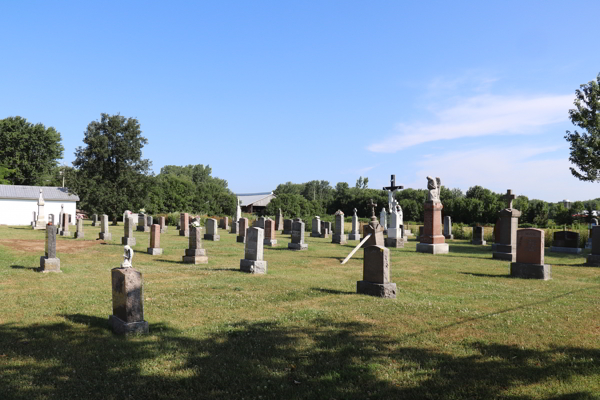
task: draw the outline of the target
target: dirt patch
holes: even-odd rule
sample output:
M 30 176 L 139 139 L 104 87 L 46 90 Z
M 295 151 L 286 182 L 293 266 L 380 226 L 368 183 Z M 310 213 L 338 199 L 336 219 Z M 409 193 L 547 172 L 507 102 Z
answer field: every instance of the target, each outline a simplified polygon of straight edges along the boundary
M 33 240 L 11 239 L 0 239 L 0 244 L 9 248 L 9 249 L 21 251 L 43 253 L 45 250 L 45 240 Z M 59 240 L 57 243 L 57 252 L 62 253 L 76 253 L 81 252 L 91 247 L 99 245 L 104 242 L 98 241 L 65 241 Z

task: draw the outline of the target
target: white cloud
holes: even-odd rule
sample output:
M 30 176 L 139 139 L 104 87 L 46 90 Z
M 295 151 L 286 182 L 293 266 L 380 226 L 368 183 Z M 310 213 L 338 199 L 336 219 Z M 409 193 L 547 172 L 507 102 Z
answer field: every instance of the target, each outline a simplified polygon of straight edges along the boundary
M 485 94 L 457 100 L 454 105 L 432 109 L 434 122 L 417 122 L 409 124 L 399 123 L 394 129 L 399 133 L 367 147 L 371 152 L 385 153 L 393 153 L 409 147 L 428 142 L 461 138 L 508 134 L 535 134 L 545 125 L 566 121 L 568 117 L 568 109 L 572 107 L 573 95 L 504 96 Z

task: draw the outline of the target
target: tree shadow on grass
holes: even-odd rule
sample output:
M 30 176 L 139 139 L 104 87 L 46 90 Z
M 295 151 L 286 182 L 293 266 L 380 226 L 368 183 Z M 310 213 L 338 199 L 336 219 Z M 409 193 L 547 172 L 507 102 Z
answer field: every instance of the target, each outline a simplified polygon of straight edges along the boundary
M 370 324 L 359 322 L 340 322 L 324 318 L 314 318 L 299 325 L 268 322 L 242 322 L 224 325 L 221 329 L 199 338 L 188 337 L 163 323 L 150 323 L 150 335 L 126 338 L 113 335 L 108 328 L 108 318 L 76 314 L 64 315 L 65 322 L 24 326 L 0 323 L 0 346 L 3 356 L 0 362 L 0 386 L 6 399 L 57 398 L 116 399 L 126 398 L 181 399 L 363 399 L 414 399 L 429 398 L 478 399 L 499 398 L 522 400 L 540 398 L 521 394 L 506 394 L 507 390 L 537 385 L 542 388 L 551 379 L 568 382 L 579 377 L 596 376 L 600 371 L 600 350 L 580 347 L 559 347 L 543 350 L 474 341 L 464 342 L 465 352 L 458 356 L 421 347 L 403 346 L 397 339 L 378 334 Z M 553 400 L 594 399 L 594 394 L 578 386 L 576 391 Z M 389 370 L 396 377 L 384 379 L 387 374 Z
M 469 272 L 459 272 L 460 274 L 469 275 L 477 277 L 481 277 L 498 278 L 512 278 L 510 274 L 500 274 L 502 275 L 494 274 L 493 274 L 473 273 Z

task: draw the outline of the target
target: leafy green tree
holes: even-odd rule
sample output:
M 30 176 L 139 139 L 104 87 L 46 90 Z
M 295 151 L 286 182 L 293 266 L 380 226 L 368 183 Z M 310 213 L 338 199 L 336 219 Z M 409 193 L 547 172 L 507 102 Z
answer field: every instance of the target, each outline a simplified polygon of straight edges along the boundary
M 4 184 L 8 185 L 12 183 L 11 182 L 5 178 L 8 174 L 16 172 L 14 171 L 16 170 L 10 169 L 7 166 L 0 164 L 0 184 Z
M 15 185 L 46 185 L 53 170 L 58 164 L 58 160 L 63 157 L 64 148 L 61 143 L 61 135 L 52 127 L 46 128 L 42 123 L 34 124 L 30 123 L 24 118 L 18 117 L 10 117 L 0 120 L 0 163 L 4 166 L 3 179 Z
M 556 224 L 561 225 L 569 225 L 573 223 L 573 219 L 572 215 L 571 210 L 566 208 L 562 203 L 559 203 L 554 206 L 552 217 Z
M 569 109 L 569 116 L 572 123 L 583 130 L 581 133 L 575 130 L 573 133 L 566 131 L 565 139 L 570 143 L 570 160 L 577 168 L 570 167 L 572 174 L 580 180 L 587 181 L 600 181 L 600 75 L 599 73 L 595 81 L 591 81 L 586 84 L 580 85 L 580 89 L 576 90 L 576 97 L 574 101 L 575 109 Z
M 305 184 L 295 184 L 291 182 L 287 182 L 284 184 L 279 184 L 275 190 L 273 191 L 274 195 L 278 197 L 283 194 L 296 194 L 300 195 L 302 194 L 304 190 Z
M 284 217 L 291 218 L 301 218 L 306 223 L 310 223 L 311 219 L 316 215 L 323 214 L 324 211 L 316 201 L 310 201 L 298 194 L 282 194 L 271 200 L 265 210 L 267 215 L 276 215 L 279 209 L 281 209 Z
M 570 212 L 571 210 L 572 214 L 578 214 L 585 209 L 585 206 L 583 202 L 581 201 L 576 201 L 571 204 Z
M 81 199 L 81 207 L 89 212 L 96 213 L 106 213 L 113 221 L 127 209 L 135 211 L 145 206 L 148 190 L 151 184 L 149 173 L 151 162 L 146 159 L 142 159 L 142 149 L 148 140 L 142 136 L 139 121 L 134 118 L 129 118 L 119 115 L 110 115 L 102 113 L 100 121 L 91 122 L 84 133 L 84 139 L 85 147 L 78 147 L 75 153 L 76 159 L 73 163 L 77 170 L 78 178 L 74 189 Z
M 368 188 L 368 177 L 363 178 L 361 175 L 357 180 L 355 187 L 358 189 L 364 189 Z

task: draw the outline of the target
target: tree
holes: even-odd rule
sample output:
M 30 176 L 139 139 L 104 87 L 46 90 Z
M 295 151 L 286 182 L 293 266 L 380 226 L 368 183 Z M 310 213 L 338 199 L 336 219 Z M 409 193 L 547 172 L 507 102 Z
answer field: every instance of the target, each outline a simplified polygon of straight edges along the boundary
M 87 147 L 78 147 L 75 152 L 76 158 L 73 164 L 78 170 L 76 183 L 74 189 L 81 199 L 81 207 L 91 213 L 105 213 L 113 220 L 127 209 L 135 211 L 145 206 L 148 190 L 151 184 L 149 175 L 150 161 L 142 158 L 142 148 L 149 142 L 141 135 L 140 124 L 136 118 L 126 118 L 120 115 L 110 115 L 102 113 L 100 121 L 91 122 L 84 133 L 84 142 Z
M 569 159 L 578 169 L 570 167 L 572 174 L 580 180 L 587 181 L 600 181 L 600 75 L 599 73 L 596 81 L 591 81 L 586 84 L 580 85 L 580 89 L 576 90 L 576 97 L 574 103 L 576 109 L 569 109 L 569 116 L 572 123 L 583 130 L 584 132 L 573 131 L 575 132 L 566 131 L 565 139 L 570 143 L 570 155 Z
M 3 172 L 4 178 L 10 183 L 16 185 L 45 185 L 54 168 L 58 165 L 58 160 L 63 157 L 64 148 L 61 143 L 61 135 L 52 127 L 46 128 L 42 123 L 34 124 L 30 123 L 24 118 L 17 116 L 0 120 L 0 163 L 5 168 Z
M 355 186 L 358 189 L 364 189 L 368 188 L 368 177 L 363 178 L 361 175 L 357 180 Z

